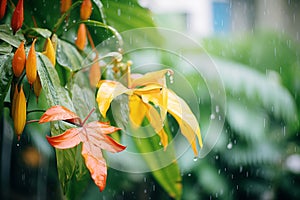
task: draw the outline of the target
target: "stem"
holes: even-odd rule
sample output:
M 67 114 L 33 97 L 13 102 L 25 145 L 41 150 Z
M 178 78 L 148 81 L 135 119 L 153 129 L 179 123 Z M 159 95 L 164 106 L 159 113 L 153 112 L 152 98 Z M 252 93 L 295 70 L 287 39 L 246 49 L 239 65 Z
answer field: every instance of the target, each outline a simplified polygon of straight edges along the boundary
M 27 111 L 27 115 L 28 114 L 36 112 L 45 112 L 47 111 L 40 109 L 36 109 L 38 110 L 33 110 Z
M 26 122 L 26 124 L 35 123 L 35 122 L 39 122 L 39 120 L 30 120 Z
M 56 33 L 56 32 L 59 28 L 63 22 L 68 16 L 71 11 L 78 6 L 81 5 L 82 1 L 78 1 L 74 3 L 73 3 L 71 7 L 62 15 L 54 26 L 52 31 L 52 35 L 51 36 Z
M 124 43 L 122 37 L 118 31 L 114 28 L 113 27 L 101 22 L 93 20 L 83 20 L 77 23 L 86 23 L 84 24 L 89 25 L 101 27 L 107 29 L 117 38 L 120 48 L 121 49 L 117 51 L 123 52 L 122 51 L 122 48 Z
M 95 110 L 95 108 L 93 108 L 89 113 L 81 124 L 83 126 L 88 119 Z

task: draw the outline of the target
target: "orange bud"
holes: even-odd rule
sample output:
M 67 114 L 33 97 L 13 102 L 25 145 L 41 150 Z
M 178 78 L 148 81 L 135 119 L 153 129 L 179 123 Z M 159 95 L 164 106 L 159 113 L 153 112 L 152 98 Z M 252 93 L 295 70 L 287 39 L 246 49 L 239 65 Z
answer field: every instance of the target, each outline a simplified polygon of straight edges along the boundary
M 48 58 L 54 67 L 56 62 L 55 51 L 53 45 L 50 39 L 48 37 L 47 39 L 45 48 L 45 52 L 43 52 L 44 55 L 48 57 Z
M 19 86 L 15 85 L 13 96 L 11 104 L 11 115 L 13 119 L 14 117 L 14 116 L 16 105 L 16 100 L 19 93 L 18 88 L 18 87 Z
M 80 24 L 79 27 L 77 34 L 77 39 L 76 37 L 75 43 L 78 49 L 83 50 L 85 47 L 87 41 L 87 37 L 86 28 L 85 24 Z
M 7 1 L 8 0 L 0 0 L 0 18 L 1 20 L 4 16 L 6 11 Z
M 26 62 L 26 73 L 27 79 L 30 85 L 32 85 L 36 79 L 37 73 L 37 63 L 36 59 L 35 44 L 36 39 L 35 38 L 28 53 L 27 59 Z
M 72 4 L 72 0 L 61 0 L 60 2 L 61 4 L 60 9 L 61 13 L 65 13 L 71 6 Z
M 96 87 L 101 77 L 101 72 L 100 68 L 99 63 L 98 61 L 94 61 L 96 62 L 90 67 L 89 76 L 90 86 L 94 88 Z
M 14 108 L 13 111 L 14 111 L 13 115 L 13 119 L 15 132 L 17 134 L 18 138 L 19 139 L 24 129 L 26 122 L 26 100 L 25 95 L 23 91 L 23 87 L 23 85 L 18 93 L 18 89 L 15 90 L 15 94 L 17 91 L 16 97 L 17 98 L 12 101 L 16 101 L 13 104 Z
M 80 17 L 82 20 L 86 20 L 89 19 L 92 12 L 92 4 L 91 0 L 83 0 L 82 5 L 81 3 L 80 13 Z
M 12 16 L 11 22 L 11 26 L 13 30 L 14 35 L 22 26 L 24 20 L 23 5 L 23 0 L 19 0 L 15 9 Z
M 24 41 L 22 41 L 15 53 L 12 61 L 12 65 L 13 71 L 15 76 L 18 77 L 21 75 L 24 69 L 26 60 L 26 56 L 24 46 Z
M 37 77 L 33 84 L 33 86 L 34 92 L 37 98 L 37 102 L 38 100 L 38 98 L 42 90 L 42 87 L 39 75 L 37 73 Z

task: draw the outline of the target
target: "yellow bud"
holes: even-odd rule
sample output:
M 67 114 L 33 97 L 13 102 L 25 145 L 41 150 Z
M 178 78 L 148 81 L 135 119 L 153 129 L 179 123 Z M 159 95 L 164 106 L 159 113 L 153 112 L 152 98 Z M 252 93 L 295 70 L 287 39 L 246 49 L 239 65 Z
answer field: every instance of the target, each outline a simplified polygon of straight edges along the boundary
M 45 52 L 43 52 L 44 55 L 48 57 L 48 58 L 54 67 L 56 62 L 55 51 L 53 45 L 50 39 L 48 38 L 47 37 L 45 48 Z
M 28 54 L 26 62 L 26 72 L 27 80 L 31 86 L 36 79 L 37 73 L 37 63 L 36 58 L 35 45 L 36 39 L 34 39 L 34 40 Z
M 19 139 L 24 129 L 26 122 L 26 99 L 23 90 L 23 86 L 21 86 L 21 88 L 19 92 L 18 93 L 18 89 L 16 89 L 15 94 L 17 91 L 16 98 L 16 99 L 12 100 L 16 102 L 13 102 L 13 104 L 14 108 L 12 110 L 14 111 L 13 116 L 14 125 L 15 133 L 17 134 L 18 138 Z
M 24 46 L 24 41 L 22 41 L 15 53 L 12 61 L 12 65 L 13 71 L 15 76 L 18 77 L 21 75 L 24 69 L 26 60 L 26 56 Z
M 37 77 L 34 83 L 33 82 L 33 86 L 34 92 L 37 98 L 37 102 L 38 100 L 38 98 L 42 90 L 42 87 L 39 75 L 37 73 Z

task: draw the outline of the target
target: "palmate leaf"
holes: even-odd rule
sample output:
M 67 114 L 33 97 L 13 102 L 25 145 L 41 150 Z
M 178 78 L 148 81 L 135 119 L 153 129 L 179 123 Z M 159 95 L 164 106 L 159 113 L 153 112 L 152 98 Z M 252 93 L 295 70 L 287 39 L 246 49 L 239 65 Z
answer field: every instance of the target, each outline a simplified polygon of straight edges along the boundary
M 107 172 L 106 162 L 102 154 L 102 149 L 115 153 L 124 150 L 126 147 L 116 142 L 110 137 L 108 135 L 120 129 L 107 124 L 95 121 L 85 124 L 85 120 L 79 124 L 79 127 L 75 128 L 71 128 L 67 130 L 63 133 L 59 135 L 51 137 L 46 136 L 48 141 L 54 148 L 64 149 L 68 149 L 76 146 L 82 142 L 82 156 L 84 157 L 86 165 L 89 170 L 94 181 L 101 191 L 105 189 Z M 65 120 L 71 123 L 75 120 L 79 118 L 77 115 L 66 108 L 61 106 L 53 106 L 46 111 L 40 119 L 38 123 L 43 123 L 53 121 L 61 120 Z M 56 111 L 60 110 L 60 112 Z
M 73 148 L 64 150 L 56 149 L 56 154 L 58 173 L 59 179 L 63 189 L 65 195 L 70 199 L 79 195 L 80 195 L 85 188 L 89 177 L 87 169 L 84 166 L 84 161 L 80 155 L 78 155 L 78 147 Z M 75 110 L 67 90 L 60 85 L 60 81 L 58 75 L 56 71 L 53 67 L 48 58 L 42 54 L 38 54 L 38 58 L 37 67 L 43 89 L 47 100 L 48 106 L 62 105 L 72 110 Z M 58 135 L 72 127 L 66 123 L 60 122 L 52 122 L 51 125 L 51 135 L 53 136 Z

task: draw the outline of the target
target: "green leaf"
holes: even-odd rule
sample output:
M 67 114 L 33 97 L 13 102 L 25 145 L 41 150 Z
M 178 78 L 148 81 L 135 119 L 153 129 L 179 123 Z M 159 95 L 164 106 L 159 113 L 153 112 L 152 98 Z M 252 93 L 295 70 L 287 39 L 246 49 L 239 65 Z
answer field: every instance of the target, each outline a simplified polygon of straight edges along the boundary
M 7 93 L 10 85 L 13 78 L 13 73 L 11 63 L 13 55 L 11 54 L 7 54 L 9 55 L 4 55 L 0 56 L 0 74 L 1 78 L 0 85 L 0 109 L 1 111 L 3 107 L 3 103 Z
M 42 36 L 44 38 L 48 38 L 50 37 L 52 33 L 48 29 L 40 28 L 29 28 L 31 29 L 26 29 L 24 34 L 27 35 L 33 36 L 35 37 Z
M 1 111 L 3 107 L 3 103 L 6 96 L 12 80 L 13 78 L 13 74 L 12 67 L 11 63 L 13 55 L 11 54 L 7 54 L 9 55 L 1 55 L 0 58 L 0 73 L 1 77 L 0 82 L 0 111 Z
M 56 150 L 57 165 L 58 171 L 59 179 L 62 185 L 64 193 L 65 193 L 68 199 L 72 199 L 78 196 L 82 193 L 84 188 L 85 188 L 86 184 L 80 185 L 81 190 L 78 190 L 78 182 L 82 183 L 86 182 L 88 177 L 87 175 L 86 169 L 84 170 L 83 166 L 85 166 L 82 157 L 77 155 L 77 152 L 81 150 L 76 147 L 71 149 L 61 150 Z M 38 71 L 41 81 L 42 86 L 47 99 L 48 106 L 60 105 L 64 106 L 74 112 L 76 112 L 72 102 L 68 92 L 65 88 L 61 86 L 58 75 L 47 57 L 41 54 L 38 54 Z M 55 122 L 51 124 L 51 135 L 58 135 L 62 133 L 72 126 L 62 122 Z
M 7 43 L 3 42 L 1 42 L 0 45 L 0 54 L 6 54 L 11 53 L 12 49 L 13 49 L 11 45 Z
M 0 25 L 0 40 L 2 40 L 7 43 L 15 47 L 15 48 L 19 48 L 17 47 L 19 46 L 21 41 L 25 39 L 24 38 L 23 35 L 19 32 L 16 33 L 16 35 L 13 35 L 12 30 L 11 31 L 8 25 Z
M 108 23 L 120 31 L 130 30 L 131 29 L 145 27 L 155 27 L 150 10 L 147 9 L 140 6 L 136 0 L 126 0 L 128 1 L 120 0 L 110 0 L 105 4 L 104 5 L 104 11 L 107 16 L 107 19 Z
M 78 51 L 75 46 L 74 46 L 69 43 L 62 40 L 58 39 L 57 50 L 57 57 L 56 59 L 58 64 L 62 66 L 67 70 L 71 72 L 75 72 L 81 69 L 81 66 L 83 59 L 79 52 Z
M 293 98 L 287 89 L 277 80 L 271 77 L 265 75 L 242 64 L 237 63 L 215 58 L 214 57 L 214 61 L 218 67 L 219 70 L 227 91 L 232 97 L 237 96 L 244 95 L 249 102 L 253 102 L 257 105 L 261 105 L 268 111 L 273 114 L 278 119 L 282 119 L 289 123 L 293 124 L 298 122 L 298 118 L 296 110 L 296 106 L 295 102 Z
M 157 134 L 153 136 L 145 138 L 132 138 L 138 150 L 142 155 L 152 173 L 154 177 L 161 186 L 172 198 L 177 199 L 181 199 L 182 191 L 182 185 L 181 181 L 182 181 L 179 169 L 178 162 L 177 164 L 173 143 L 168 144 L 166 151 L 162 151 L 162 147 L 160 144 L 160 139 Z M 155 131 L 149 127 L 143 127 L 142 129 L 132 130 L 137 134 L 141 136 L 146 135 L 151 135 Z M 169 140 L 172 140 L 172 136 L 169 130 L 168 126 L 165 121 L 165 130 L 168 135 Z M 166 161 L 169 162 L 166 166 Z

